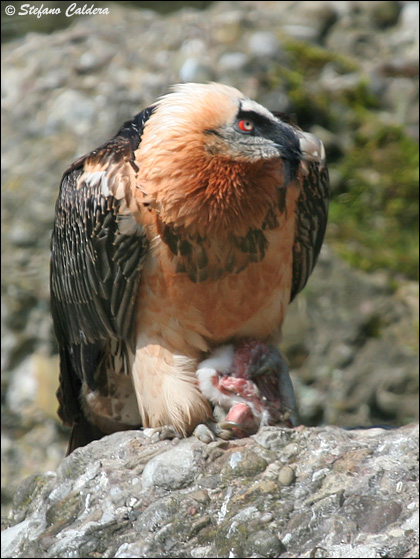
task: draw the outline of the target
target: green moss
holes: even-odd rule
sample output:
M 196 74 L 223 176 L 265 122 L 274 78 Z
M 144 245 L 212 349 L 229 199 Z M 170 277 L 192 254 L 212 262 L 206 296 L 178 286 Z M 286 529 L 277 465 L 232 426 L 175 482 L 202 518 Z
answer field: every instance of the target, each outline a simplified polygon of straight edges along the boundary
M 291 66 L 276 66 L 271 68 L 268 78 L 271 89 L 285 88 L 291 102 L 299 124 L 304 128 L 316 124 L 332 129 L 343 124 L 343 116 L 350 109 L 357 111 L 359 107 L 378 107 L 378 100 L 370 91 L 367 77 L 362 74 L 357 78 L 357 84 L 350 84 L 348 88 L 333 90 L 326 92 L 319 83 L 319 75 L 326 65 L 330 65 L 336 75 L 355 74 L 359 71 L 357 63 L 349 57 L 338 54 L 321 47 L 286 37 L 282 37 L 283 44 L 291 59 Z
M 363 75 L 360 75 L 358 81 L 353 88 L 345 89 L 341 91 L 339 96 L 342 103 L 355 111 L 355 115 L 359 115 L 361 110 L 363 114 L 366 109 L 375 109 L 379 108 L 379 100 L 371 91 L 369 85 L 369 81 L 367 77 Z
M 283 43 L 292 60 L 289 67 L 274 66 L 269 73 L 269 89 L 284 89 L 289 96 L 297 122 L 306 131 L 316 124 L 321 126 L 335 134 L 337 142 L 327 147 L 327 158 L 329 167 L 339 179 L 332 193 L 327 238 L 332 246 L 352 265 L 367 271 L 385 268 L 397 274 L 401 273 L 413 279 L 418 278 L 418 144 L 406 135 L 401 127 L 384 122 L 380 98 L 374 94 L 367 76 L 360 72 L 357 61 L 307 43 L 283 37 Z M 318 79 L 320 73 L 328 63 L 337 75 L 349 74 L 348 86 L 325 89 Z
M 250 450 L 246 450 L 244 451 L 237 451 L 232 454 L 230 459 L 221 471 L 221 478 L 222 482 L 229 482 L 234 479 L 243 478 L 253 478 L 257 475 L 265 470 L 267 466 L 267 462 L 255 453 Z
M 277 89 L 285 88 L 292 104 L 294 113 L 300 126 L 307 127 L 317 123 L 327 127 L 329 119 L 329 107 L 328 100 L 322 92 L 309 88 L 304 75 L 298 71 L 283 67 L 276 67 L 270 76 L 270 88 Z
M 332 198 L 330 213 L 330 220 L 335 226 L 329 229 L 328 238 L 343 257 L 355 266 L 369 271 L 381 268 L 386 268 L 406 275 L 411 278 L 418 278 L 418 148 L 415 142 L 406 136 L 400 128 L 379 123 L 374 116 L 368 116 L 366 122 L 355 135 L 355 146 L 335 165 L 343 180 Z
M 317 45 L 295 39 L 285 35 L 282 39 L 284 48 L 292 58 L 292 66 L 298 72 L 309 77 L 315 77 L 326 64 L 333 62 L 340 73 L 346 73 L 358 71 L 358 64 L 349 57 L 331 51 Z

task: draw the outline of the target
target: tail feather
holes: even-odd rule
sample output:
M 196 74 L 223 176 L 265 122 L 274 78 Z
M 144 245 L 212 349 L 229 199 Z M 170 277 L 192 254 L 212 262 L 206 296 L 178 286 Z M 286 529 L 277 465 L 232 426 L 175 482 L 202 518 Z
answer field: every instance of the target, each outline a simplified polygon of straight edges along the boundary
M 77 448 L 84 446 L 95 440 L 100 439 L 107 434 L 102 431 L 97 427 L 91 423 L 82 415 L 81 415 L 77 422 L 73 424 L 67 449 L 66 456 L 67 456 Z

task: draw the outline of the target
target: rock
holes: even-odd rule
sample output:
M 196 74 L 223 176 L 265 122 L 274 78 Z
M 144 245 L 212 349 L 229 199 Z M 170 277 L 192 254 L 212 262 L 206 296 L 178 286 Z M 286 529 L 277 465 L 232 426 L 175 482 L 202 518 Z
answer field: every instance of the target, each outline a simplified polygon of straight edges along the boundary
M 46 134 L 51 134 L 56 133 L 64 128 L 74 129 L 76 133 L 81 135 L 86 134 L 92 126 L 95 117 L 96 107 L 94 101 L 77 91 L 69 89 L 66 89 L 53 98 L 48 109 L 48 117 L 46 123 Z
M 419 3 L 415 1 L 412 1 L 405 3 L 401 10 L 399 20 L 399 24 L 402 30 L 408 34 L 411 34 L 414 39 L 418 41 L 419 37 Z
M 260 530 L 251 534 L 246 543 L 249 556 L 253 556 L 256 554 L 261 557 L 277 557 L 288 550 L 286 548 L 276 534 L 272 532 Z
M 298 301 L 290 306 L 284 327 L 282 348 L 289 357 L 293 380 L 303 423 L 307 425 L 321 422 L 350 426 L 380 424 L 392 413 L 397 413 L 402 424 L 417 417 L 418 366 L 417 338 L 413 328 L 418 311 L 413 294 L 418 292 L 418 287 L 413 284 L 399 292 L 397 297 L 389 299 L 389 282 L 381 275 L 367 277 L 342 262 L 330 260 L 328 247 L 324 246 L 318 263 L 310 282 Z M 328 278 L 334 278 L 326 293 L 325 286 Z M 363 405 L 362 400 L 371 402 L 370 406 Z M 402 386 L 412 386 L 406 393 Z M 371 414 L 375 407 L 377 411 Z
M 64 460 L 57 470 L 27 479 L 17 491 L 6 529 L 2 533 L 2 557 L 255 557 L 380 557 L 385 548 L 389 557 L 413 557 L 418 539 L 418 467 L 416 457 L 418 450 L 418 426 L 410 425 L 394 430 L 373 429 L 348 431 L 335 427 L 287 429 L 267 427 L 249 439 L 205 445 L 194 438 L 153 443 L 142 432 L 124 432 L 115 434 L 77 450 Z M 223 475 L 240 453 L 244 462 L 258 464 L 251 476 L 249 467 L 236 471 L 230 480 Z M 209 476 L 218 476 L 219 482 L 213 489 L 207 489 L 203 481 Z M 283 463 L 278 482 L 268 474 Z
M 280 484 L 285 486 L 289 486 L 294 482 L 296 478 L 295 471 L 289 466 L 284 466 L 280 471 L 278 475 L 278 480 Z
M 179 77 L 180 81 L 185 82 L 205 82 L 210 81 L 214 79 L 214 75 L 210 67 L 202 63 L 197 59 L 192 57 L 188 57 L 185 61 L 179 71 Z
M 251 54 L 258 57 L 275 57 L 278 52 L 280 48 L 279 40 L 277 38 L 273 33 L 267 32 L 255 32 L 249 39 L 249 43 L 248 43 Z
M 224 54 L 220 57 L 218 65 L 220 70 L 225 71 L 232 71 L 241 70 L 247 64 L 249 59 L 245 53 L 239 52 L 229 52 Z
M 194 473 L 198 470 L 198 465 L 193 451 L 189 445 L 182 441 L 177 447 L 157 456 L 148 463 L 143 471 L 142 482 L 144 488 L 151 487 L 162 487 L 168 490 L 178 489 L 190 484 L 194 477 Z
M 386 1 L 382 0 L 371 3 L 374 5 L 371 8 L 371 16 L 374 23 L 378 28 L 383 28 L 391 26 L 396 24 L 398 20 L 402 7 L 400 2 L 396 1 Z
M 385 93 L 384 98 L 385 102 L 391 106 L 397 121 L 401 124 L 407 121 L 407 117 L 410 115 L 418 119 L 418 104 L 416 107 L 416 98 L 417 92 L 415 86 L 409 78 L 405 77 L 394 77 L 390 82 Z
M 56 414 L 57 403 L 54 388 L 58 388 L 57 372 L 59 364 L 58 361 L 58 356 L 50 357 L 40 354 L 34 353 L 24 360 L 14 371 L 7 394 L 7 405 L 17 413 L 28 415 L 37 411 L 42 411 L 54 418 Z

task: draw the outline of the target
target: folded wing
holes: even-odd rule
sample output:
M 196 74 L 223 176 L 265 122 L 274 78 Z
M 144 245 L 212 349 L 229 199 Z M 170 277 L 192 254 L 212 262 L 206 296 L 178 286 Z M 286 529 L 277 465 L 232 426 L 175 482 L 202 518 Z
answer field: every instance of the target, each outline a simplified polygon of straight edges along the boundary
M 113 139 L 75 162 L 64 173 L 57 202 L 51 245 L 51 266 L 50 270 L 51 308 L 56 335 L 60 346 L 60 386 L 57 393 L 60 405 L 59 414 L 63 421 L 70 426 L 84 420 L 80 400 L 80 391 L 83 383 L 93 391 L 100 382 L 106 383 L 107 379 L 99 379 L 97 373 L 99 363 L 110 359 L 110 369 L 124 369 L 127 351 L 135 345 L 135 305 L 142 268 L 148 247 L 142 226 L 137 222 L 129 209 L 129 205 L 135 172 L 134 151 L 139 145 L 144 124 L 154 109 L 150 107 L 124 125 Z

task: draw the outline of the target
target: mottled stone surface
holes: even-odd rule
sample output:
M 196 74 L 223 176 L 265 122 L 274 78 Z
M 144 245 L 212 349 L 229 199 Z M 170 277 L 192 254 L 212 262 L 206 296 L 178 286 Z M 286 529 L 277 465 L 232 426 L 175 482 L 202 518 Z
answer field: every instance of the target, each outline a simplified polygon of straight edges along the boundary
M 117 433 L 77 450 L 63 461 L 57 470 L 27 479 L 16 493 L 9 526 L 2 534 L 2 557 L 279 557 L 415 557 L 418 550 L 418 426 L 410 425 L 399 429 L 344 430 L 338 427 L 285 429 L 273 427 L 265 428 L 253 437 L 239 441 L 204 444 L 193 438 L 152 443 L 142 432 Z

